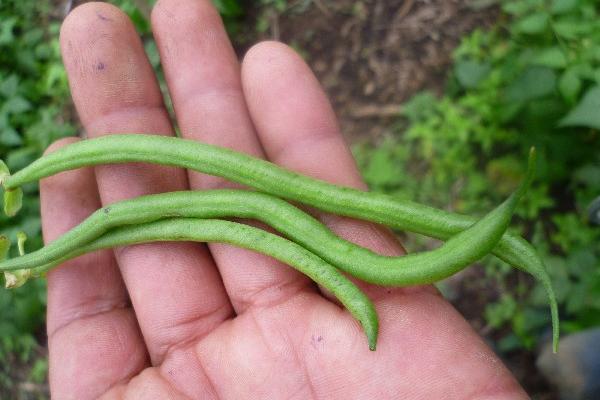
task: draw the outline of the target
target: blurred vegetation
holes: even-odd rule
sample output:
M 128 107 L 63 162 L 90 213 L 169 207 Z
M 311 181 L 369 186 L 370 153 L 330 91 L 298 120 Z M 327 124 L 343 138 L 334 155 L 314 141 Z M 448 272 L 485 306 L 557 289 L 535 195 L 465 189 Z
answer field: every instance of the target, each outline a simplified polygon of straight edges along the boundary
M 61 14 L 56 14 L 55 7 L 46 1 L 2 0 L 0 4 L 0 156 L 12 170 L 18 169 L 36 159 L 51 142 L 62 136 L 76 134 L 76 128 L 70 120 L 69 94 L 66 76 L 60 57 L 58 35 Z M 35 337 L 43 325 L 45 310 L 45 281 L 39 280 L 17 290 L 0 290 L 0 389 L 0 397 L 19 383 L 13 379 L 16 365 L 29 363 L 35 354 L 38 341 Z M 29 237 L 28 247 L 33 249 L 41 246 L 39 207 L 36 185 L 28 185 L 25 189 L 26 199 L 22 212 L 10 220 L 2 214 L 0 218 L 0 231 L 14 241 L 17 230 L 25 231 Z M 37 375 L 45 375 L 43 361 L 34 363 Z
M 518 230 L 533 241 L 546 263 L 560 302 L 563 334 L 600 324 L 600 227 L 591 225 L 588 220 L 588 206 L 600 193 L 600 25 L 598 1 L 592 0 L 521 0 L 501 2 L 503 14 L 494 28 L 487 31 L 477 30 L 463 38 L 453 55 L 454 62 L 444 95 L 439 98 L 428 92 L 417 94 L 405 104 L 396 134 L 382 138 L 378 143 L 358 146 L 355 152 L 366 178 L 372 189 L 383 191 L 461 213 L 480 214 L 496 205 L 515 188 L 523 176 L 527 151 L 534 144 L 540 152 L 536 182 L 518 210 Z M 548 333 L 550 317 L 541 287 L 535 286 L 531 291 L 531 279 L 513 279 L 518 272 L 490 257 L 483 261 L 487 275 L 496 281 L 500 289 L 497 301 L 487 305 L 485 316 L 488 326 L 505 333 L 498 343 L 500 351 L 534 347 Z M 432 244 L 422 238 L 413 241 L 409 247 L 413 250 Z
M 600 228 L 589 225 L 586 215 L 589 204 L 600 192 L 600 25 L 596 0 L 521 0 L 499 2 L 504 14 L 492 30 L 476 31 L 466 36 L 454 53 L 454 61 L 444 96 L 437 97 L 430 93 L 420 93 L 405 104 L 396 132 L 374 143 L 356 146 L 355 153 L 371 188 L 463 213 L 481 214 L 498 204 L 518 183 L 523 175 L 528 147 L 537 145 L 540 157 L 537 181 L 518 211 L 518 229 L 536 245 L 547 264 L 560 300 L 564 333 L 600 324 Z M 79 132 L 70 101 L 66 76 L 60 57 L 58 34 L 64 11 L 49 0 L 1 0 L 0 5 L 0 155 L 14 171 L 31 162 L 55 139 Z M 486 323 L 502 335 L 497 347 L 503 351 L 536 346 L 551 324 L 542 290 L 527 279 L 513 279 L 517 272 L 490 256 L 483 262 L 487 276 L 500 288 L 496 302 L 486 306 Z M 18 362 L 29 365 L 26 376 L 33 382 L 43 382 L 47 368 L 46 360 L 33 357 L 43 325 L 45 306 L 45 281 L 36 280 L 17 290 L 0 290 L 0 388 L 10 390 L 15 385 L 13 365 Z M 28 233 L 28 251 L 42 246 L 36 185 L 28 185 L 22 212 L 15 218 L 0 217 L 0 231 L 13 239 L 19 229 Z M 139 0 L 114 0 L 131 18 L 144 39 L 146 51 L 170 106 L 155 44 L 151 39 L 149 20 Z M 241 0 L 213 0 L 224 18 L 227 28 L 234 36 L 240 34 L 248 3 Z M 259 0 L 253 30 L 260 32 L 270 29 L 270 13 L 281 12 L 292 6 L 286 0 Z M 430 246 L 430 241 L 414 236 L 407 245 L 412 250 Z M 310 4 L 310 0 L 293 3 L 300 10 Z

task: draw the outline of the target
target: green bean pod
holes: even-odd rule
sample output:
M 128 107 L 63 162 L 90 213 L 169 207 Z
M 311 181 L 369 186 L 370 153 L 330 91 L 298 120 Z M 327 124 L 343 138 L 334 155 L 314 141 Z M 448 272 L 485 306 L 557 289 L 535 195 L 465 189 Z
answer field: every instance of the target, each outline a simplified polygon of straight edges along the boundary
M 397 199 L 387 195 L 338 186 L 286 170 L 272 163 L 230 150 L 184 139 L 154 135 L 130 134 L 120 134 L 85 140 L 71 144 L 39 159 L 14 175 L 0 174 L 0 178 L 6 190 L 5 205 L 9 214 L 16 212 L 16 199 L 19 186 L 63 171 L 91 165 L 132 162 L 147 162 L 180 167 L 222 177 L 254 188 L 260 191 L 303 203 L 331 213 L 372 221 L 403 230 L 410 231 L 445 240 L 463 231 L 475 223 L 474 218 L 437 209 L 406 200 Z M 513 266 L 530 273 L 541 282 L 549 298 L 552 314 L 555 343 L 558 337 L 558 312 L 550 280 L 541 261 L 532 246 L 523 239 L 506 232 L 493 251 L 495 255 Z
M 366 276 L 377 283 L 400 286 L 431 283 L 455 273 L 492 248 L 506 229 L 515 206 L 530 181 L 531 172 L 528 179 L 516 193 L 470 228 L 453 237 L 437 250 L 400 257 L 381 256 L 339 238 L 312 217 L 284 201 L 265 194 L 233 190 L 218 190 L 206 192 L 181 192 L 144 196 L 113 204 L 97 211 L 85 221 L 39 251 L 10 260 L 0 265 L 0 270 L 11 270 L 37 266 L 37 273 L 44 272 L 69 258 L 102 248 L 162 240 L 218 241 L 252 249 L 274 257 L 295 267 L 318 283 L 331 290 L 364 326 L 369 338 L 370 348 L 374 348 L 372 314 L 365 312 L 364 298 L 357 295 L 358 288 L 348 288 L 349 283 L 335 268 L 323 261 L 340 262 L 342 269 L 361 279 Z M 210 218 L 231 216 L 261 219 L 308 248 L 258 229 L 231 222 L 198 218 Z M 395 262 L 389 265 L 370 265 L 371 260 L 385 260 Z M 21 254 L 24 238 L 19 239 Z M 321 258 L 307 250 L 315 250 Z M 355 262 L 362 256 L 362 263 Z
M 367 337 L 370 350 L 375 351 L 378 333 L 378 318 L 374 306 L 368 297 L 353 283 L 334 267 L 319 257 L 294 242 L 263 230 L 239 223 L 215 219 L 171 218 L 142 224 L 116 228 L 45 266 L 48 269 L 83 254 L 102 249 L 142 243 L 172 241 L 221 242 L 252 250 L 272 257 L 293 267 L 330 291 L 360 323 Z
M 122 226 L 140 224 L 173 217 L 194 218 L 221 218 L 234 217 L 260 220 L 330 263 L 357 278 L 370 283 L 389 286 L 404 286 L 431 283 L 453 274 L 489 252 L 506 228 L 519 195 L 514 196 L 490 216 L 452 238 L 437 250 L 398 257 L 383 256 L 344 240 L 337 236 L 313 217 L 283 200 L 263 193 L 227 189 L 223 190 L 172 192 L 143 196 L 115 203 L 98 210 L 76 227 L 38 251 L 0 263 L 0 271 L 32 268 L 50 262 L 96 239 L 111 229 Z M 39 274 L 44 271 L 38 269 L 32 272 Z

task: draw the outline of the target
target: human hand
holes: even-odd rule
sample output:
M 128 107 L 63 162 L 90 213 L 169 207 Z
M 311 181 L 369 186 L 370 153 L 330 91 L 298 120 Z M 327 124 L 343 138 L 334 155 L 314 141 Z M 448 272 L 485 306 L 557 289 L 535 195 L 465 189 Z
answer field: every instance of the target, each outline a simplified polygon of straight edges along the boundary
M 51 393 L 55 399 L 119 398 L 146 399 L 248 399 L 315 398 L 333 399 L 404 398 L 509 399 L 527 398 L 508 371 L 459 314 L 431 287 L 392 289 L 362 285 L 377 307 L 381 326 L 377 352 L 369 352 L 362 330 L 349 314 L 295 270 L 259 254 L 221 244 L 155 243 L 96 253 L 75 259 L 48 274 L 48 326 Z M 365 188 L 350 153 L 339 132 L 331 107 L 309 68 L 290 48 L 272 41 L 253 46 L 240 67 L 219 18 L 208 0 L 161 0 L 153 10 L 152 25 L 182 136 L 263 157 L 290 169 L 338 184 Z M 75 104 L 88 136 L 92 137 L 108 133 L 140 133 L 175 134 L 157 84 L 134 28 L 124 13 L 105 3 L 88 3 L 72 11 L 62 27 L 61 44 Z M 76 170 L 43 180 L 41 187 L 44 239 L 52 241 L 102 205 L 145 194 L 186 189 L 202 190 L 231 185 L 218 178 L 159 166 L 127 164 Z M 319 216 L 337 234 L 384 254 L 401 254 L 401 247 L 388 232 L 367 223 L 329 215 Z M 77 139 L 66 139 L 52 146 L 51 150 Z

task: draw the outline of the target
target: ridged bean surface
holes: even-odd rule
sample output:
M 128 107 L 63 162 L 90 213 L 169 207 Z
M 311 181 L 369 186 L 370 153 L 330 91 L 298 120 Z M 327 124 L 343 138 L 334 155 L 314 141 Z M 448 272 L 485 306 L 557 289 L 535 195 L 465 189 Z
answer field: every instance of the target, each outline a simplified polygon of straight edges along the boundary
M 337 236 L 313 217 L 284 201 L 267 194 L 240 190 L 212 190 L 199 192 L 174 192 L 143 196 L 113 204 L 98 210 L 79 225 L 38 251 L 0 263 L 0 270 L 13 270 L 38 267 L 33 274 L 44 272 L 38 266 L 55 260 L 96 239 L 115 227 L 145 223 L 171 217 L 198 218 L 219 218 L 236 217 L 260 220 L 335 266 L 366 282 L 389 286 L 403 286 L 432 283 L 451 275 L 487 254 L 505 231 L 518 198 L 516 194 L 472 227 L 453 237 L 436 250 L 397 257 L 383 256 L 344 240 Z
M 325 211 L 380 223 L 399 229 L 415 232 L 445 240 L 455 236 L 464 241 L 461 233 L 476 221 L 471 217 L 450 213 L 413 202 L 394 198 L 383 194 L 362 191 L 334 185 L 289 171 L 268 162 L 226 149 L 184 139 L 151 135 L 132 135 L 122 134 L 81 141 L 67 146 L 41 158 L 12 176 L 4 176 L 2 180 L 7 194 L 4 202 L 10 206 L 20 195 L 17 188 L 23 184 L 63 171 L 90 165 L 131 162 L 148 162 L 180 167 L 218 176 L 253 187 L 260 191 L 303 203 Z M 555 343 L 558 336 L 558 313 L 550 281 L 543 265 L 532 246 L 522 238 L 506 232 L 492 251 L 495 255 L 512 265 L 530 273 L 542 283 L 550 300 L 554 330 Z M 446 245 L 437 250 L 450 250 L 455 246 L 461 248 L 461 242 L 457 240 L 450 246 Z M 477 245 L 488 244 L 491 238 L 478 241 Z M 456 272 L 457 266 L 448 261 L 449 269 Z

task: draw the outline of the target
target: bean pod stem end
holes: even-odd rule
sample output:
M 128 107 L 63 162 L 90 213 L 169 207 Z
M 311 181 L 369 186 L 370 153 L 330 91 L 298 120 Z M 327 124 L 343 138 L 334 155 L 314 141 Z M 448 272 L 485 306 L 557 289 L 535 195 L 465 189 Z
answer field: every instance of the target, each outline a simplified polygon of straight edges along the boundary
M 4 211 L 7 216 L 11 217 L 17 214 L 21 208 L 22 204 L 22 200 L 23 194 L 22 189 L 17 187 L 13 189 L 8 189 L 4 188 Z M 4 185 L 5 180 L 10 176 L 10 172 L 6 164 L 0 159 L 0 185 Z

